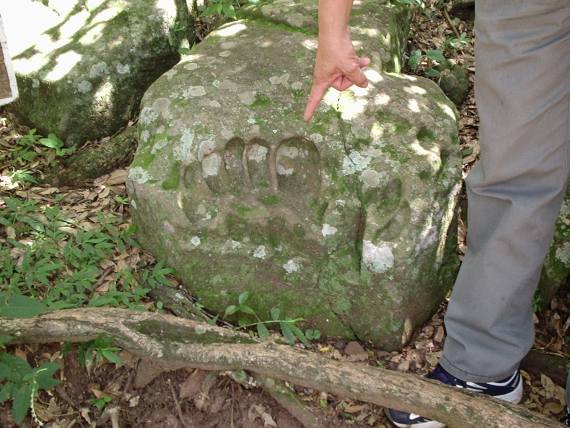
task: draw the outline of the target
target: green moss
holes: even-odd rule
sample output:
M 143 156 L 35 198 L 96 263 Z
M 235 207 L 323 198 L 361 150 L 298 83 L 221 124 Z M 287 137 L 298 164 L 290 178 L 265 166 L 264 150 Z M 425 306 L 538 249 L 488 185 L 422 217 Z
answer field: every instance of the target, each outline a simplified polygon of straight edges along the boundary
M 212 206 L 207 209 L 208 214 L 212 217 L 210 218 L 215 218 L 218 214 L 218 208 L 216 206 Z
M 421 127 L 418 131 L 416 135 L 417 139 L 421 142 L 430 142 L 434 141 L 435 137 L 435 135 L 433 131 L 425 127 Z
M 180 162 L 174 162 L 174 163 L 167 176 L 165 180 L 163 181 L 161 186 L 163 190 L 174 190 L 179 188 L 180 179 L 181 173 L 180 169 L 181 165 Z
M 247 235 L 247 226 L 240 217 L 230 213 L 226 217 L 225 223 L 229 236 L 234 240 L 238 241 L 242 241 Z
M 269 106 L 271 103 L 271 99 L 265 95 L 261 94 L 257 94 L 255 99 L 253 103 L 251 105 L 252 108 L 265 107 Z
M 406 133 L 413 127 L 411 123 L 406 119 L 402 117 L 395 113 L 390 112 L 385 110 L 380 110 L 375 115 L 380 124 L 391 127 L 392 132 L 399 134 Z
M 239 215 L 243 217 L 245 216 L 252 211 L 253 211 L 253 208 L 249 206 L 242 204 L 238 204 L 234 206 L 235 210 L 238 214 Z
M 280 198 L 276 195 L 272 194 L 270 195 L 266 195 L 258 198 L 258 200 L 262 203 L 266 205 L 275 205 L 279 203 L 280 202 Z
M 382 147 L 382 152 L 386 153 L 390 158 L 398 162 L 403 165 L 407 163 L 410 159 L 410 157 L 402 152 L 402 148 L 389 145 L 385 145 L 387 146 Z
M 149 151 L 143 149 L 143 150 L 136 153 L 135 157 L 131 166 L 131 167 L 135 167 L 138 166 L 146 169 L 150 166 L 157 156 Z
M 423 181 L 426 181 L 430 179 L 431 175 L 431 172 L 427 170 L 423 170 L 418 173 L 419 178 Z
M 127 322 L 126 325 L 134 330 L 146 335 L 153 336 L 168 341 L 182 343 L 220 344 L 235 343 L 242 343 L 244 344 L 255 343 L 255 341 L 246 337 L 241 337 L 223 336 L 215 332 L 209 331 L 200 332 L 199 329 L 192 329 L 164 323 L 159 321 L 150 320 L 135 322 Z
M 301 33 L 310 36 L 316 36 L 316 31 L 306 28 L 293 26 L 284 21 L 263 15 L 260 6 L 255 5 L 250 7 L 244 8 L 238 13 L 238 17 L 250 19 L 255 21 L 255 23 L 265 27 L 274 28 L 283 31 Z
M 298 238 L 304 238 L 306 234 L 304 229 L 302 225 L 298 224 L 296 224 L 293 229 L 293 231 L 294 235 Z
M 451 143 L 454 145 L 459 146 L 460 144 L 459 136 L 455 133 L 452 133 L 450 136 Z
M 264 188 L 266 189 L 270 187 L 270 182 L 267 180 L 262 180 L 257 183 L 258 188 L 259 187 Z

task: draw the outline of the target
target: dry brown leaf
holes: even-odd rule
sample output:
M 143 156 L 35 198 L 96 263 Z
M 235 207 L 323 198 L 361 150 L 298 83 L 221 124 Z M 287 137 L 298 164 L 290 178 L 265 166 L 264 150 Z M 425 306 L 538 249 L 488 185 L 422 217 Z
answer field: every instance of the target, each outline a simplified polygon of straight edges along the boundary
M 105 185 L 110 186 L 121 184 L 125 183 L 128 175 L 128 171 L 125 169 L 120 169 L 113 171 L 104 183 Z
M 60 192 L 59 191 L 59 189 L 55 187 L 48 187 L 38 192 L 42 195 L 49 195 Z
M 248 419 L 252 422 L 258 417 L 260 417 L 265 427 L 277 427 L 277 424 L 269 413 L 267 413 L 264 406 L 260 404 L 259 405 L 254 404 L 250 408 L 248 412 Z
M 352 404 L 346 406 L 343 411 L 347 413 L 354 414 L 368 409 L 369 407 L 368 405 L 364 404 Z
M 99 199 L 107 198 L 109 196 L 110 192 L 110 188 L 106 187 L 98 194 Z
M 544 404 L 542 411 L 544 413 L 547 415 L 554 415 L 559 414 L 563 412 L 565 406 L 563 406 L 560 402 L 556 401 L 549 401 Z
M 201 391 L 201 387 L 206 377 L 207 373 L 206 371 L 196 369 L 180 386 L 179 399 L 190 399 L 197 395 Z
M 442 343 L 444 339 L 445 335 L 445 332 L 443 326 L 438 326 L 438 327 L 434 336 L 434 342 L 438 343 Z

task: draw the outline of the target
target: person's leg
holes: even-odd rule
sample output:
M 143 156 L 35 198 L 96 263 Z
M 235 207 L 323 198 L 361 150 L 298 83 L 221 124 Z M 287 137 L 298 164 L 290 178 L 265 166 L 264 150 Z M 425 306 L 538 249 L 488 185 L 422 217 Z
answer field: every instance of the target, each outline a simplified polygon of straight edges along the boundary
M 511 375 L 532 345 L 534 336 L 532 301 L 544 259 L 552 238 L 554 224 L 563 200 L 569 170 L 570 70 L 570 0 L 476 0 L 476 95 L 481 122 L 480 130 L 481 158 L 466 180 L 468 195 L 468 249 L 454 288 L 445 319 L 447 335 L 440 365 L 455 377 L 471 382 L 493 382 Z

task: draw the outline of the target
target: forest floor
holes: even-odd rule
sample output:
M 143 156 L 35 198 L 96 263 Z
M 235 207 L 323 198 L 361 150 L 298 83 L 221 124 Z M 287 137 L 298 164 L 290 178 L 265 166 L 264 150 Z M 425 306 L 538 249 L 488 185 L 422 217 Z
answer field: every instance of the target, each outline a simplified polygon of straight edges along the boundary
M 5 219 L 0 228 L 0 259 L 8 256 L 13 263 L 0 262 L 0 283 L 47 302 L 54 308 L 68 307 L 109 305 L 156 311 L 169 311 L 161 304 L 148 296 L 155 285 L 181 286 L 170 270 L 138 247 L 131 237 L 130 214 L 125 186 L 126 170 L 120 169 L 77 188 L 62 188 L 34 184 L 34 180 L 58 155 L 26 129 L 16 127 L 7 115 L 0 121 L 0 217 Z M 37 426 L 39 420 L 49 427 L 112 427 L 112 413 L 118 408 L 119 427 L 301 427 L 299 422 L 260 388 L 239 385 L 226 373 L 190 369 L 167 370 L 149 361 L 139 359 L 104 342 L 70 346 L 62 344 L 6 346 L 8 352 L 24 359 L 34 368 L 47 361 L 56 362 L 62 367 L 55 375 L 62 382 L 54 388 L 40 391 L 33 406 L 36 422 L 29 414 L 21 426 Z M 474 68 L 472 22 L 453 19 L 454 30 L 438 10 L 432 9 L 415 16 L 409 50 L 442 50 L 446 57 L 470 70 L 470 93 L 461 108 L 460 134 L 465 173 L 478 155 L 477 137 L 478 119 L 474 101 L 472 84 Z M 420 330 L 402 352 L 385 352 L 362 343 L 331 339 L 313 341 L 314 351 L 334 359 L 424 375 L 434 368 L 440 355 L 445 333 L 443 322 L 445 302 L 436 315 Z M 380 407 L 344 399 L 309 389 L 291 386 L 301 400 L 332 427 L 390 427 Z M 567 357 L 570 337 L 566 336 L 570 314 L 567 284 L 535 318 L 536 336 L 535 348 Z M 524 373 L 525 387 L 523 406 L 556 419 L 560 417 L 564 408 L 564 390 L 545 374 Z M 16 427 L 9 399 L 0 408 L 0 428 Z M 433 65 L 425 57 L 413 72 L 422 75 Z M 455 30 L 466 37 L 453 48 L 448 41 L 456 35 Z M 31 255 L 32 242 L 39 239 L 44 243 Z M 69 262 L 65 268 L 57 261 L 62 258 Z

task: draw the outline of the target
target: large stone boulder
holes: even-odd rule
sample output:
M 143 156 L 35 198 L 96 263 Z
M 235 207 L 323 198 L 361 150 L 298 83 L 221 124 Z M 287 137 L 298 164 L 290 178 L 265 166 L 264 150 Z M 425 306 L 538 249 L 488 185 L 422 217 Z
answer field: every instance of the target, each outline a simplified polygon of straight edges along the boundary
M 69 145 L 113 134 L 137 112 L 142 95 L 152 82 L 180 60 L 177 48 L 185 33 L 177 16 L 177 5 L 181 1 L 168 0 L 50 0 L 48 7 L 38 1 L 18 0 L 4 2 L 2 9 L 20 92 L 20 99 L 10 107 L 26 124 L 35 127 L 42 133 L 54 132 Z
M 382 72 L 382 64 L 373 63 L 366 73 L 371 85 L 340 93 L 330 89 L 311 124 L 303 123 L 302 114 L 310 87 L 316 40 L 308 31 L 276 23 L 262 15 L 226 25 L 208 36 L 181 62 L 153 84 L 144 96 L 139 123 L 139 147 L 130 169 L 128 185 L 141 244 L 174 267 L 182 280 L 206 308 L 222 313 L 244 291 L 250 291 L 249 302 L 261 319 L 270 319 L 270 308 L 279 307 L 283 316 L 301 317 L 325 334 L 359 338 L 395 350 L 408 340 L 413 329 L 430 318 L 453 283 L 457 267 L 456 206 L 461 180 L 455 110 L 436 84 L 426 79 Z M 387 56 L 385 45 L 355 36 L 356 42 L 367 52 L 380 51 L 381 57 Z M 376 14 L 381 17 L 399 11 L 377 2 Z M 385 34 L 381 19 L 362 34 Z M 356 13 L 352 22 L 356 26 L 363 15 Z
M 411 8 L 399 6 L 386 1 L 372 0 L 363 0 L 357 2 L 353 5 L 350 29 L 354 42 L 355 48 L 358 54 L 368 56 L 378 69 L 389 72 L 400 72 L 409 33 Z M 317 17 L 318 7 L 317 0 L 276 0 L 271 2 L 260 2 L 249 5 L 240 10 L 240 16 L 247 18 L 260 18 L 266 22 L 288 26 L 291 31 L 300 31 L 309 35 L 316 35 L 318 31 L 318 21 Z

